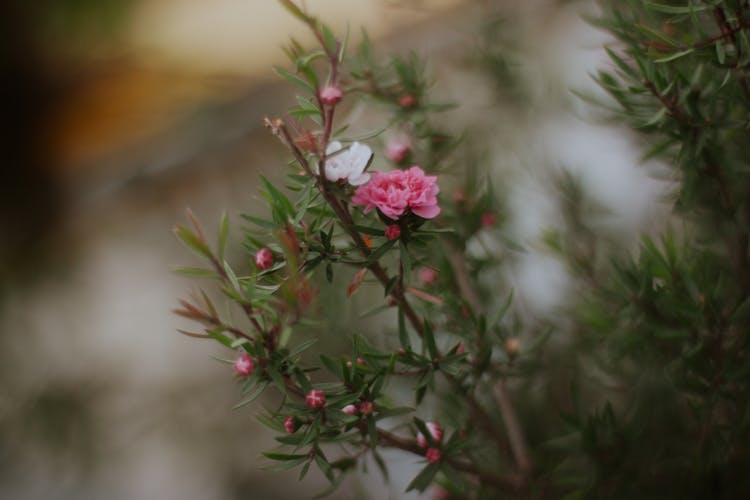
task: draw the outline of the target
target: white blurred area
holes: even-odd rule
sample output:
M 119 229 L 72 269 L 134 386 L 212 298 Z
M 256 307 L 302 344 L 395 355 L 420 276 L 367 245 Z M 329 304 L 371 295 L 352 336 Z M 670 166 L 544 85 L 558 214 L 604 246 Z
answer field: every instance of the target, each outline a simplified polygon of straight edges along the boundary
M 227 210 L 233 223 L 235 244 L 239 243 L 239 213 L 257 210 L 257 174 L 277 175 L 284 153 L 260 126 L 263 115 L 284 112 L 292 98 L 269 68 L 284 62 L 279 47 L 291 35 L 309 41 L 301 25 L 271 0 L 142 0 L 133 13 L 127 39 L 137 70 L 103 80 L 114 89 L 115 97 L 98 87 L 75 98 L 76 113 L 59 118 L 68 135 L 60 147 L 66 162 L 66 188 L 71 206 L 60 241 L 61 269 L 29 288 L 10 295 L 2 306 L 3 349 L 15 360 L 12 384 L 0 398 L 0 417 L 10 421 L 36 409 L 36 399 L 48 393 L 83 392 L 76 410 L 86 417 L 81 439 L 91 439 L 83 464 L 66 452 L 47 453 L 43 442 L 23 447 L 23 439 L 37 428 L 29 425 L 8 441 L 23 451 L 12 459 L 14 473 L 0 476 L 0 497 L 19 499 L 223 499 L 308 498 L 326 485 L 317 474 L 297 484 L 295 472 L 282 474 L 259 471 L 259 452 L 274 445 L 269 434 L 254 421 L 255 408 L 231 411 L 239 396 L 231 368 L 210 358 L 231 356 L 214 345 L 177 335 L 175 328 L 192 327 L 169 312 L 195 283 L 169 273 L 170 266 L 196 263 L 169 231 L 188 206 L 206 223 L 206 234 L 214 234 L 220 212 Z M 413 49 L 430 56 L 439 94 L 464 102 L 451 118 L 453 129 L 479 121 L 497 129 L 488 168 L 509 183 L 514 237 L 531 248 L 513 272 L 520 302 L 538 314 L 552 315 L 565 302 L 570 283 L 563 265 L 535 246 L 545 228 L 560 222 L 547 185 L 549 170 L 567 167 L 581 175 L 587 188 L 612 213 L 606 224 L 634 236 L 660 214 L 663 188 L 639 163 L 639 151 L 630 133 L 591 122 L 592 110 L 569 92 L 569 88 L 600 93 L 588 74 L 607 62 L 600 47 L 608 38 L 579 17 L 594 7 L 587 1 L 557 2 L 546 0 L 507 2 L 523 58 L 519 70 L 531 93 L 526 109 L 506 109 L 494 102 L 485 80 L 461 66 L 460 54 L 471 46 L 478 6 L 456 0 L 425 0 L 421 2 L 306 0 L 307 6 L 341 31 L 350 25 L 354 37 L 362 24 L 388 49 Z M 335 498 L 418 498 L 400 493 L 421 465 L 417 457 L 392 454 L 393 484 L 384 488 L 374 466 L 370 475 L 350 481 Z M 93 140 L 84 132 L 80 109 L 101 119 Z M 100 116 L 103 103 L 115 99 L 107 115 Z M 120 89 L 124 77 L 138 90 Z

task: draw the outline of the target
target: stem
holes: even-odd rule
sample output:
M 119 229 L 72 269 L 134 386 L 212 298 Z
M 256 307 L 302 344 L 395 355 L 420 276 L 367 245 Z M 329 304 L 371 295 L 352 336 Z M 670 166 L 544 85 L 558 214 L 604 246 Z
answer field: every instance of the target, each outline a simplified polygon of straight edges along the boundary
M 494 392 L 506 429 L 510 446 L 510 450 L 518 469 L 520 483 L 525 484 L 532 469 L 532 464 L 521 425 L 512 401 L 508 395 L 504 376 L 494 386 Z M 471 308 L 475 315 L 481 311 L 481 304 L 479 298 L 471 284 L 471 279 L 468 272 L 463 254 L 457 249 L 451 249 L 449 256 L 455 279 L 460 292 L 465 301 Z M 478 401 L 469 392 L 466 399 L 479 423 L 489 435 L 493 436 L 505 448 L 505 441 L 498 436 L 493 421 L 484 411 Z
M 511 493 L 516 493 L 521 485 L 518 479 L 512 476 L 504 476 L 485 471 L 480 470 L 473 464 L 450 457 L 445 457 L 442 461 L 457 470 L 463 472 L 477 475 L 482 482 L 489 484 L 501 490 Z M 407 451 L 422 456 L 424 455 L 424 450 L 413 440 L 400 437 L 386 431 L 378 429 L 378 441 L 382 445 Z

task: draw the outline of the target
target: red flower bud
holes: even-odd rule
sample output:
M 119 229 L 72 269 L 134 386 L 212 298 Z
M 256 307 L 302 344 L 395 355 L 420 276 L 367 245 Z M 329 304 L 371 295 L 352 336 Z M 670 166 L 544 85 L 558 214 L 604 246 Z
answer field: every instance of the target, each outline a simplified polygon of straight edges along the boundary
M 359 408 L 360 413 L 364 415 L 366 415 L 371 414 L 374 410 L 374 405 L 373 403 L 368 401 L 363 401 L 365 402 L 360 403 Z
M 313 389 L 307 393 L 305 400 L 308 407 L 312 409 L 317 409 L 322 408 L 325 404 L 325 395 L 322 390 Z
M 287 433 L 291 434 L 294 433 L 295 429 L 295 422 L 294 417 L 290 416 L 287 416 L 284 421 L 284 427 Z
M 352 404 L 349 404 L 342 408 L 342 412 L 348 415 L 356 415 L 358 411 L 356 406 Z
M 400 96 L 398 102 L 401 107 L 406 108 L 411 108 L 418 102 L 415 96 L 411 94 L 407 93 Z
M 437 423 L 433 422 L 426 422 L 425 425 L 434 443 L 438 443 L 442 440 L 443 432 L 441 425 Z M 417 433 L 417 444 L 422 448 L 426 448 L 429 444 L 427 440 L 421 432 Z
M 343 97 L 343 92 L 338 86 L 329 85 L 322 88 L 319 93 L 320 100 L 325 104 L 330 106 L 338 103 Z
M 270 268 L 273 263 L 273 255 L 270 249 L 266 247 L 259 249 L 255 256 L 255 263 L 259 270 L 264 270 Z
M 481 215 L 480 220 L 480 225 L 483 227 L 491 227 L 496 225 L 497 219 L 496 214 L 490 212 L 486 212 Z
M 254 368 L 254 363 L 252 357 L 246 353 L 242 353 L 236 360 L 234 366 L 237 373 L 240 377 L 246 377 L 250 376 L 253 372 Z
M 399 238 L 401 233 L 401 231 L 400 226 L 394 224 L 388 226 L 385 231 L 385 236 L 390 240 L 395 240 Z
M 427 459 L 428 462 L 432 464 L 439 462 L 441 458 L 441 453 L 439 449 L 435 448 L 430 448 L 426 451 L 425 455 Z

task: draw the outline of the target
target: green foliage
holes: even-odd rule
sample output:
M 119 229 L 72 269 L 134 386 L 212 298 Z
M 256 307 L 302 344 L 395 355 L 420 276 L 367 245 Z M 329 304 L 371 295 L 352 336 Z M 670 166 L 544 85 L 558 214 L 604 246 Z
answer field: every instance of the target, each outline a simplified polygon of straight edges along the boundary
M 176 235 L 208 265 L 178 270 L 185 276 L 214 279 L 243 321 L 223 319 L 205 293 L 182 303 L 176 312 L 199 323 L 204 331 L 186 335 L 210 338 L 250 356 L 256 364 L 252 374 L 241 379 L 241 408 L 273 388 L 284 396 L 279 406 L 258 418 L 278 435 L 279 449 L 265 453 L 275 471 L 299 467 L 301 479 L 314 464 L 334 487 L 369 454 L 388 477 L 379 449 L 392 447 L 427 458 L 427 447 L 439 450 L 406 488 L 423 491 L 435 483 L 460 498 L 745 498 L 750 492 L 750 484 L 743 473 L 749 465 L 750 369 L 745 361 L 750 323 L 750 184 L 746 138 L 750 97 L 745 69 L 750 61 L 750 6 L 738 1 L 660 3 L 637 0 L 605 3 L 605 16 L 596 21 L 619 39 L 607 50 L 613 66 L 596 77 L 618 104 L 617 116 L 641 133 L 650 147 L 646 156 L 664 159 L 675 181 L 675 228 L 658 238 L 647 238 L 629 255 L 594 228 L 593 219 L 605 210 L 590 201 L 577 178 L 564 173 L 556 177 L 562 225 L 544 234 L 543 245 L 568 263 L 581 298 L 562 319 L 523 318 L 513 303 L 513 291 L 494 278 L 520 248 L 501 236 L 509 215 L 500 200 L 501 187 L 489 180 L 480 160 L 439 129 L 435 116 L 449 107 L 430 102 L 425 62 L 416 56 L 378 58 L 367 36 L 351 56 L 327 26 L 291 1 L 281 4 L 311 29 L 320 46 L 309 51 L 293 40 L 286 49 L 292 68 L 276 72 L 302 92 L 284 119 L 267 119 L 267 126 L 292 155 L 285 187 L 261 178 L 268 216 L 242 215 L 247 224 L 242 243 L 251 262 L 249 273 L 239 273 L 223 259 L 229 239 L 226 215 L 222 218 L 215 252 L 191 215 L 193 229 L 177 226 Z M 441 184 L 457 172 L 452 202 L 442 197 L 440 218 L 427 220 L 408 212 L 394 221 L 376 210 L 366 214 L 350 203 L 356 187 L 324 177 L 330 141 L 349 143 L 335 119 L 338 104 L 320 99 L 323 86 L 338 86 L 347 99 L 359 97 L 390 112 L 382 130 L 410 134 L 409 160 L 440 176 Z M 304 319 L 315 314 L 315 296 L 324 293 L 339 307 L 365 285 L 379 285 L 384 294 L 370 294 L 366 317 L 392 309 L 393 326 L 379 326 L 375 337 L 330 325 L 324 335 L 347 340 L 346 350 L 314 356 Z M 445 400 L 438 412 L 446 436 L 432 437 L 423 407 L 435 395 Z M 412 390 L 415 407 L 397 404 L 394 387 Z M 502 252 L 475 252 L 490 238 L 502 245 Z M 401 235 L 389 240 L 385 228 L 397 223 Z M 323 393 L 326 402 L 312 404 L 308 397 Z M 486 64 L 499 64 L 497 54 L 488 54 Z M 511 65 L 493 73 L 505 79 Z M 259 258 L 270 250 L 271 263 Z M 421 432 L 427 444 L 414 439 Z

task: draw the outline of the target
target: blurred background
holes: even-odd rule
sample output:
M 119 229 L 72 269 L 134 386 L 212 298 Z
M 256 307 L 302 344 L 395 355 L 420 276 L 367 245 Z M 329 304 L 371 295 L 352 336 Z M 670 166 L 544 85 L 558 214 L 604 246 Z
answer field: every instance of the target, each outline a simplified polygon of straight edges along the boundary
M 195 284 L 169 273 L 172 267 L 192 262 L 170 231 L 189 206 L 213 233 L 222 210 L 229 213 L 238 243 L 239 213 L 258 211 L 257 174 L 280 177 L 287 157 L 262 126 L 263 116 L 283 113 L 294 96 L 270 68 L 285 61 L 280 46 L 291 36 L 309 43 L 307 31 L 272 0 L 40 0 L 4 2 L 0 14 L 4 42 L 0 51 L 4 180 L 0 208 L 0 498 L 233 499 L 306 498 L 325 487 L 325 480 L 313 475 L 297 484 L 296 475 L 262 472 L 260 453 L 274 442 L 255 420 L 253 407 L 231 411 L 239 395 L 231 368 L 210 358 L 231 356 L 217 347 L 178 335 L 174 329 L 186 326 L 169 311 Z M 609 38 L 582 19 L 596 13 L 596 5 L 586 0 L 472 1 L 306 0 L 305 5 L 342 33 L 350 26 L 354 38 L 364 25 L 381 52 L 414 50 L 427 56 L 437 95 L 461 105 L 446 118 L 448 128 L 476 130 L 486 152 L 486 168 L 505 183 L 513 239 L 529 246 L 510 273 L 521 305 L 537 315 L 554 314 L 564 303 L 572 285 L 563 264 L 533 244 L 560 218 L 550 178 L 563 167 L 575 173 L 602 210 L 598 226 L 623 241 L 660 224 L 665 210 L 659 199 L 665 186 L 647 174 L 659 165 L 639 166 L 639 147 L 626 131 L 598 120 L 599 111 L 575 96 L 570 90 L 601 96 L 589 74 L 607 63 L 602 48 Z M 392 453 L 392 484 L 384 487 L 378 473 L 351 479 L 335 498 L 417 498 L 400 493 L 420 466 L 416 458 Z

